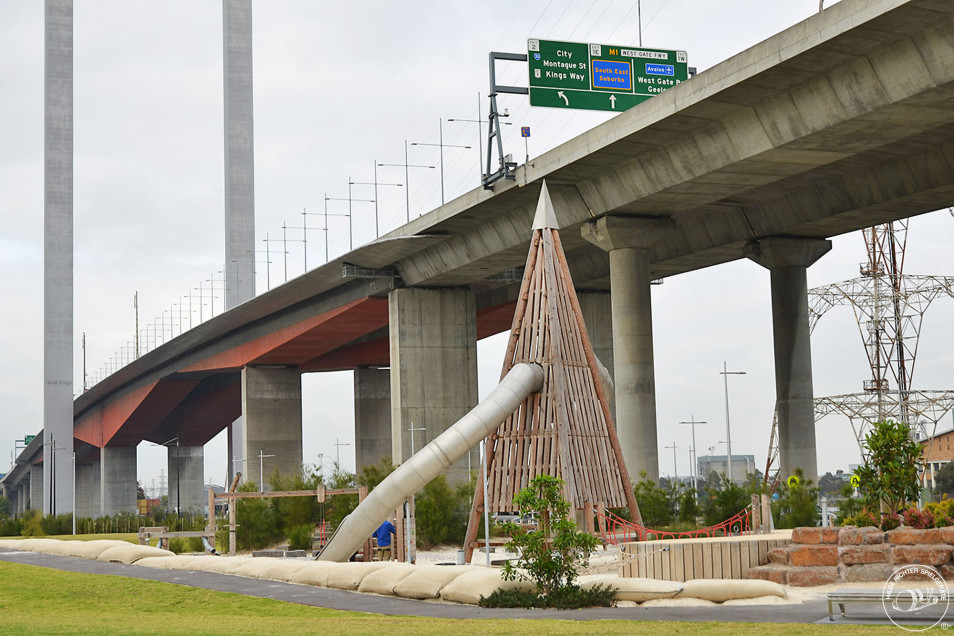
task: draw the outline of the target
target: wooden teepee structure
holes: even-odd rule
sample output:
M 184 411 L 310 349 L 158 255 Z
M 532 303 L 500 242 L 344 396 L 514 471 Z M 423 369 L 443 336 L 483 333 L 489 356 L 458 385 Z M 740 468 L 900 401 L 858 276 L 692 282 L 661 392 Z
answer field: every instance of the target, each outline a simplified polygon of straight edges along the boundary
M 566 482 L 564 496 L 576 510 L 592 511 L 594 506 L 629 508 L 632 520 L 642 522 L 600 378 L 597 362 L 587 333 L 560 239 L 552 203 L 544 182 L 535 215 L 532 239 L 501 377 L 517 363 L 537 363 L 543 367 L 546 377 L 541 392 L 530 396 L 487 440 L 487 497 L 485 502 L 482 474 L 479 478 L 465 542 L 466 556 L 469 562 L 484 508 L 493 513 L 513 511 L 513 497 L 535 477 L 544 474 L 560 477 Z

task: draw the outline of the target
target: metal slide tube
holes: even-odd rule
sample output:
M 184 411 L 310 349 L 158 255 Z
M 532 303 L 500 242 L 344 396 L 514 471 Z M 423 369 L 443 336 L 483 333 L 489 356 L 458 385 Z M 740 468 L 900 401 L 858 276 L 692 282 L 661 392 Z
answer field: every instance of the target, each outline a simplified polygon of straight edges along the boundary
M 355 510 L 345 518 L 317 560 L 343 562 L 348 560 L 377 528 L 402 502 L 444 471 L 490 434 L 519 407 L 528 396 L 542 388 L 544 377 L 543 369 L 539 365 L 522 363 L 512 368 L 490 395 L 416 454 L 411 457 L 381 482 Z

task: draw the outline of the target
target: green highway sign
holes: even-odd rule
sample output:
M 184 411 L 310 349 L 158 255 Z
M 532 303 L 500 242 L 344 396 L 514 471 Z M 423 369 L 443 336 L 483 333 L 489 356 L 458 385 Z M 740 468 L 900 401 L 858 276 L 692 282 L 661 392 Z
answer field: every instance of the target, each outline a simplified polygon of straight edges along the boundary
M 623 111 L 689 78 L 686 52 L 680 51 L 656 50 L 613 45 L 574 43 L 529 39 L 528 44 L 529 91 L 531 106 L 614 111 Z

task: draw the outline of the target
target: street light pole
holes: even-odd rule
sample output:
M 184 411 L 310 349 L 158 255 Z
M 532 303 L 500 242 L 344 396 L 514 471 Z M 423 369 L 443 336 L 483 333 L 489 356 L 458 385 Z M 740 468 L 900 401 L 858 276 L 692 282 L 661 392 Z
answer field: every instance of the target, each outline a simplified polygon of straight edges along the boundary
M 671 481 L 670 486 L 674 485 L 672 482 L 678 479 L 677 459 L 676 452 L 677 446 L 675 442 L 670 446 L 665 446 L 665 448 L 673 448 L 674 469 L 674 473 Z
M 264 454 L 263 450 L 260 449 L 259 460 L 260 458 L 260 493 L 264 493 L 264 481 L 263 462 L 264 458 L 269 457 L 274 457 L 277 455 L 271 454 Z
M 339 443 L 337 436 L 336 438 L 335 446 L 336 448 L 336 464 L 339 471 L 340 469 L 340 446 L 350 446 L 350 443 Z
M 746 371 L 738 371 L 728 372 L 725 360 L 723 366 L 723 371 L 719 372 L 724 378 L 726 421 L 727 467 L 728 465 L 727 474 L 730 483 L 733 479 L 730 424 L 729 409 L 728 386 L 727 381 L 728 375 L 745 375 Z
M 443 144 L 442 125 L 442 119 L 439 119 L 439 144 L 416 142 L 412 142 L 411 146 L 436 146 L 440 148 L 440 169 L 441 183 L 442 205 L 445 203 L 444 178 L 443 163 L 443 149 L 446 147 L 470 149 L 471 147 L 467 146 L 447 144 Z
M 415 454 L 414 433 L 417 431 L 425 431 L 426 427 L 415 428 L 413 422 L 411 422 L 409 430 L 410 434 L 410 438 L 411 448 L 410 456 L 413 456 Z
M 380 237 L 379 228 L 379 220 L 378 197 L 377 189 L 379 185 L 390 186 L 403 187 L 403 184 L 389 183 L 379 183 L 377 180 L 377 164 L 375 159 L 374 172 L 374 178 L 373 182 L 354 182 L 349 179 L 349 194 L 351 185 L 374 185 L 374 190 L 375 216 L 375 238 Z
M 694 414 L 689 422 L 684 421 L 679 424 L 690 424 L 692 432 L 692 447 L 690 455 L 690 461 L 692 462 L 691 471 L 693 482 L 693 488 L 698 489 L 698 465 L 697 467 L 698 462 L 696 449 L 695 426 L 697 424 L 704 424 L 708 422 L 704 421 L 694 421 Z
M 401 164 L 377 163 L 377 166 L 386 167 L 404 167 L 405 171 L 405 184 L 404 184 L 406 195 L 406 219 L 409 224 L 410 219 L 409 208 L 409 183 L 408 176 L 410 167 L 421 168 L 434 169 L 436 166 L 428 165 L 413 165 L 408 163 L 407 140 L 404 141 L 405 151 L 405 162 Z

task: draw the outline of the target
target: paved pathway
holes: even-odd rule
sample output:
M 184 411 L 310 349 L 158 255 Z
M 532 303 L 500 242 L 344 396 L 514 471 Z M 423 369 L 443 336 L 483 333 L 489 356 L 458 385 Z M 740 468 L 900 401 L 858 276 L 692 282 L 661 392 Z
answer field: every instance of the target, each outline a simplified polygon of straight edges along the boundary
M 167 570 L 68 557 L 0 549 L 0 560 L 75 572 L 121 576 L 170 583 L 333 609 L 401 616 L 420 616 L 440 618 L 502 618 L 586 620 L 607 619 L 638 620 L 800 623 L 827 622 L 827 601 L 821 600 L 797 604 L 689 607 L 630 607 L 565 610 L 486 609 L 475 606 L 414 600 L 366 594 L 230 575 L 186 570 Z M 873 614 L 870 623 L 885 623 L 883 616 Z

